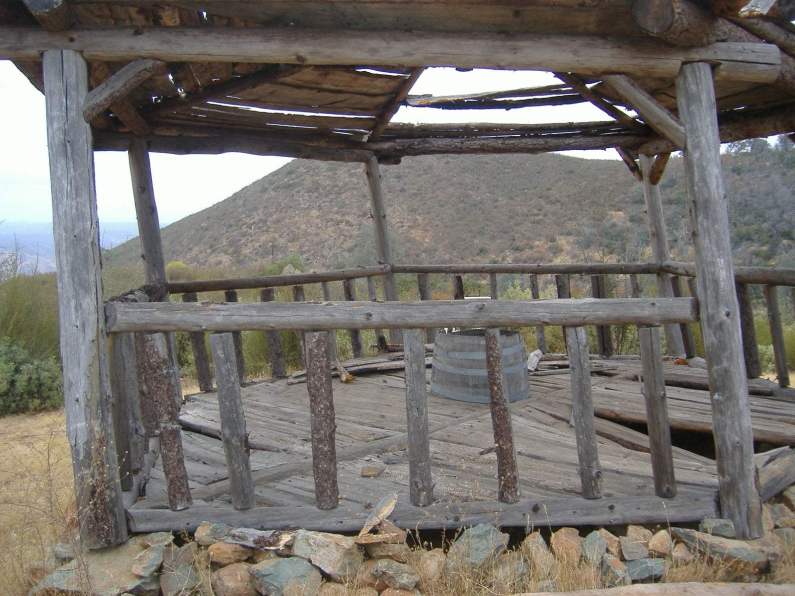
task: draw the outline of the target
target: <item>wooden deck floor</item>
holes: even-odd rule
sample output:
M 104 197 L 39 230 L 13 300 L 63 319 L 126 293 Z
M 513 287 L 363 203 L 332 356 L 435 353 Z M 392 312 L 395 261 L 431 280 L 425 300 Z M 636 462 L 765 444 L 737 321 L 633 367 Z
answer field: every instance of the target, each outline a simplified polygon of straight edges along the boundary
M 713 460 L 675 447 L 674 456 L 679 495 L 673 501 L 655 498 L 646 436 L 610 419 L 643 422 L 646 414 L 637 376 L 640 364 L 631 360 L 594 361 L 593 383 L 603 480 L 602 516 L 620 503 L 643 508 L 658 507 L 670 521 L 692 521 L 714 511 L 717 482 Z M 369 507 L 387 494 L 398 493 L 400 503 L 408 504 L 404 381 L 400 363 L 392 358 L 378 373 L 358 375 L 353 383 L 333 382 L 337 427 L 337 444 L 341 501 L 337 517 L 365 515 Z M 546 362 L 540 372 L 531 375 L 531 398 L 511 405 L 523 504 L 514 507 L 532 507 L 535 514 L 508 518 L 541 520 L 549 503 L 551 525 L 582 522 L 587 510 L 600 505 L 580 499 L 575 436 L 568 422 L 570 411 L 569 375 L 563 362 Z M 282 380 L 251 384 L 242 389 L 257 495 L 257 511 L 306 511 L 306 526 L 314 509 L 308 399 L 305 383 Z M 460 502 L 495 501 L 498 486 L 489 407 L 453 401 L 430 395 L 429 419 L 436 504 L 423 515 L 446 511 L 448 521 L 463 518 L 453 513 Z M 192 396 L 182 408 L 183 440 L 187 468 L 198 509 L 179 518 L 186 528 L 197 517 L 227 519 L 218 512 L 230 502 L 225 490 L 225 463 L 221 442 L 217 400 L 214 393 Z M 751 396 L 755 432 L 766 441 L 795 445 L 795 403 L 773 397 Z M 711 422 L 707 391 L 669 386 L 669 409 L 673 428 L 710 432 Z M 145 498 L 133 507 L 133 511 L 160 509 L 164 506 L 162 472 L 156 468 Z M 675 384 L 697 384 L 706 380 L 704 371 L 681 371 L 671 365 L 665 371 Z M 361 477 L 366 466 L 383 467 L 383 474 L 374 478 Z M 406 511 L 406 526 L 417 522 L 417 511 Z M 301 525 L 301 521 L 287 517 L 281 526 Z M 144 529 L 164 527 L 163 516 Z M 632 519 L 624 510 L 614 520 Z M 343 530 L 343 520 L 333 526 Z

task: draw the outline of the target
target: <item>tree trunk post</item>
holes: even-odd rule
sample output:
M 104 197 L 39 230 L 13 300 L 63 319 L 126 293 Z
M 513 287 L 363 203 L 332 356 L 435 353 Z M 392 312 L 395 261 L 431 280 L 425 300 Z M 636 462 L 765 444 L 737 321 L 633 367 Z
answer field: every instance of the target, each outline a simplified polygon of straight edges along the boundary
M 365 279 L 367 280 L 368 296 L 369 300 L 376 303 L 378 300 L 374 276 L 369 276 Z M 385 352 L 387 349 L 387 340 L 382 329 L 374 329 L 378 350 Z
M 680 334 L 682 338 L 685 358 L 689 359 L 696 356 L 695 340 L 691 329 L 689 323 L 681 323 L 679 326 L 680 330 Z M 681 277 L 674 275 L 670 276 L 673 297 L 682 297 L 685 295 L 683 290 Z
M 417 276 L 418 293 L 420 301 L 432 300 L 432 297 L 429 285 L 429 278 L 427 273 L 419 273 Z M 426 343 L 430 344 L 435 342 L 436 333 L 436 329 L 430 328 L 426 328 L 425 332 L 426 334 Z
M 352 354 L 354 358 L 360 358 L 362 355 L 362 344 L 360 331 L 357 329 L 351 329 L 349 332 Z M 356 299 L 355 279 L 345 279 L 343 282 L 343 286 L 344 296 L 346 301 L 355 301 Z
M 338 361 L 337 343 L 337 331 L 329 331 L 328 336 L 328 355 L 330 362 L 335 363 Z M 330 282 L 321 282 L 323 300 L 327 302 L 332 300 Z
M 205 335 L 201 332 L 191 332 L 189 334 L 199 388 L 203 392 L 211 392 L 213 389 L 213 383 L 208 354 L 205 342 Z M 197 302 L 198 298 L 195 292 L 184 293 L 182 298 L 183 302 Z
M 544 327 L 539 325 L 535 327 L 535 331 L 537 343 L 537 349 L 544 353 L 547 353 L 547 347 Z M 540 299 L 540 290 L 538 280 L 538 276 L 535 274 L 531 274 L 530 279 L 531 295 L 534 301 Z
M 277 379 L 287 377 L 287 370 L 284 357 L 284 353 L 281 339 L 281 335 L 279 331 L 270 330 L 264 332 L 268 351 L 271 369 L 271 377 Z M 260 300 L 263 302 L 270 302 L 275 300 L 275 293 L 273 288 L 263 288 L 260 293 Z
M 241 331 L 237 331 L 232 333 L 234 343 L 239 382 L 242 386 L 245 380 L 245 364 L 243 348 L 242 335 Z M 238 302 L 238 293 L 234 290 L 226 290 L 224 294 L 226 302 L 233 303 Z
M 597 335 L 597 342 L 600 356 L 604 358 L 610 358 L 613 354 L 613 350 L 611 328 L 608 324 L 596 327 Z M 592 295 L 593 298 L 601 299 L 608 298 L 605 276 L 601 275 L 591 275 Z
M 761 367 L 755 328 L 753 308 L 750 292 L 748 284 L 736 283 L 736 290 L 739 308 L 744 357 L 747 377 L 751 379 L 757 378 L 761 376 Z
M 299 355 L 301 367 L 305 369 L 307 368 L 306 354 L 305 333 L 298 331 L 300 332 L 295 332 L 299 342 Z M 292 288 L 292 292 L 293 302 L 304 302 L 305 298 L 304 287 L 301 285 L 294 285 Z
M 771 335 L 771 339 L 774 355 L 774 361 L 778 383 L 780 387 L 788 387 L 790 383 L 782 322 L 780 312 L 778 297 L 778 289 L 776 286 L 766 285 L 763 288 L 766 303 L 768 320 Z
M 423 331 L 418 329 L 408 329 L 403 331 L 404 348 L 406 364 L 406 404 L 407 420 L 410 500 L 413 505 L 420 507 L 430 505 L 433 501 L 433 483 L 432 479 L 428 427 L 427 390 L 424 337 Z
M 733 521 L 738 538 L 759 538 L 762 534 L 761 503 L 755 480 L 756 470 L 753 459 L 753 440 L 747 383 L 743 358 L 739 311 L 736 295 L 727 207 L 720 159 L 715 97 L 711 66 L 705 63 L 685 63 L 681 68 L 676 84 L 679 114 L 685 127 L 687 138 L 684 157 L 695 250 L 697 292 L 708 370 L 719 481 L 721 515 Z
M 94 168 L 92 130 L 82 117 L 82 105 L 88 91 L 87 65 L 80 53 L 70 50 L 50 50 L 43 54 L 43 70 L 46 92 L 46 114 L 59 308 L 60 346 L 63 369 L 66 426 L 72 457 L 79 528 L 82 541 L 88 548 L 102 548 L 118 544 L 127 540 L 127 526 L 123 504 L 112 417 L 112 401 L 104 314 Z
M 498 280 L 496 272 L 489 274 L 490 297 L 495 300 L 499 299 Z

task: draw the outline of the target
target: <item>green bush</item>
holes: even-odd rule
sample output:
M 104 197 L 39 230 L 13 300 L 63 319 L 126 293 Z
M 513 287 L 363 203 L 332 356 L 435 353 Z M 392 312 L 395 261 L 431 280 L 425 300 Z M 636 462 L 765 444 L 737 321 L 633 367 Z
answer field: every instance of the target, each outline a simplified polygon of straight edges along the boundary
M 44 358 L 58 355 L 58 310 L 55 274 L 38 274 L 36 275 L 22 275 L 8 279 L 0 283 L 0 337 L 7 338 L 30 353 L 35 358 Z
M 34 359 L 27 350 L 15 344 L 8 337 L 0 340 L 0 415 L 39 411 L 59 407 L 63 402 L 63 395 L 61 373 L 57 360 L 53 357 Z

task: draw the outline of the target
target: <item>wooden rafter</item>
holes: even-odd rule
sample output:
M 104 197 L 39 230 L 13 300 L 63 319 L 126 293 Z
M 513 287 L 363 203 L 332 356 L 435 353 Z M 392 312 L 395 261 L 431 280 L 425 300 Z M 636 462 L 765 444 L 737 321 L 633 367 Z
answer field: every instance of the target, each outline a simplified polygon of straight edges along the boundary
M 585 101 L 575 93 L 566 85 L 555 84 L 541 87 L 517 89 L 504 91 L 445 96 L 415 96 L 407 98 L 406 105 L 413 107 L 445 109 L 513 109 L 525 107 L 563 105 Z
M 576 75 L 564 73 L 555 73 L 556 77 L 571 87 L 586 100 L 612 118 L 623 125 L 630 128 L 639 126 L 639 123 L 633 118 L 606 100 L 594 90 L 590 88 L 586 85 L 585 81 Z
M 49 31 L 62 31 L 68 29 L 71 25 L 73 21 L 73 15 L 67 0 L 23 0 L 25 5 L 28 10 L 41 25 L 44 28 Z
M 122 98 L 109 105 L 110 109 L 113 113 L 123 125 L 136 135 L 143 136 L 149 134 L 151 128 L 147 122 L 129 100 Z M 110 69 L 105 62 L 93 62 L 91 65 L 91 80 L 95 88 L 99 86 L 111 77 Z
M 166 64 L 160 61 L 148 59 L 144 59 L 131 62 L 107 78 L 88 93 L 83 108 L 83 114 L 86 121 L 90 122 L 111 106 L 125 99 L 134 89 L 154 75 L 164 73 L 166 69 Z
M 412 71 L 411 73 L 400 86 L 391 101 L 386 105 L 378 116 L 369 138 L 373 140 L 378 139 L 381 135 L 384 129 L 389 123 L 394 115 L 395 115 L 410 92 L 412 88 L 425 69 L 419 68 Z
M 616 147 L 616 151 L 631 173 L 637 180 L 642 180 L 642 174 L 639 166 L 634 156 L 626 149 L 622 147 Z

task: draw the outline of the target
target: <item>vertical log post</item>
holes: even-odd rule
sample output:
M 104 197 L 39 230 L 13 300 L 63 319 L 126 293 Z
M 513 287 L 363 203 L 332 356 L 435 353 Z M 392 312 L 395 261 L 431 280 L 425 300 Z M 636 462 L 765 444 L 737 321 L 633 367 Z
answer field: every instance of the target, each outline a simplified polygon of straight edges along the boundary
M 165 299 L 165 290 L 163 286 L 166 282 L 165 262 L 160 231 L 159 217 L 155 198 L 148 147 L 145 140 L 133 137 L 128 150 L 128 158 L 140 240 L 146 283 L 163 287 L 163 295 L 158 297 L 159 301 Z
M 433 484 L 431 472 L 431 461 L 428 428 L 427 388 L 424 339 L 424 331 L 417 329 L 408 329 L 403 331 L 405 360 L 407 429 L 408 439 L 409 478 L 410 499 L 412 504 L 419 507 L 430 505 L 433 501 Z
M 589 354 L 587 333 L 585 327 L 564 327 L 564 331 L 571 370 L 572 416 L 575 431 L 583 498 L 594 499 L 601 497 L 602 472 L 599 460 L 597 440 L 594 428 L 594 410 L 592 401 Z
M 242 332 L 236 331 L 232 333 L 234 343 L 237 369 L 238 371 L 239 382 L 242 386 L 245 380 L 245 365 L 243 349 Z M 238 302 L 238 293 L 234 290 L 227 290 L 224 292 L 225 302 L 234 303 Z
M 200 332 L 191 332 L 189 335 L 194 361 L 199 388 L 203 392 L 211 392 L 213 389 L 213 385 L 209 362 L 209 358 L 206 347 L 204 333 Z M 182 298 L 183 302 L 197 302 L 198 298 L 196 292 L 184 293 Z
M 498 279 L 496 273 L 490 273 L 489 275 L 490 297 L 495 300 L 499 299 L 498 288 Z
M 722 516 L 733 521 L 738 538 L 757 538 L 762 535 L 761 504 L 755 480 L 756 471 L 753 459 L 753 441 L 747 384 L 743 359 L 738 305 L 736 296 L 728 214 L 720 159 L 715 97 L 711 66 L 705 63 L 685 63 L 681 68 L 676 84 L 679 114 L 686 131 L 687 139 L 684 158 L 695 249 L 699 306 L 709 378 Z
M 596 327 L 597 337 L 597 343 L 600 355 L 604 358 L 610 358 L 613 354 L 613 349 L 611 333 L 611 328 L 607 325 L 602 325 Z M 592 298 L 603 299 L 608 298 L 605 276 L 601 275 L 591 275 Z
M 689 323 L 681 323 L 679 326 L 683 344 L 684 354 L 687 359 L 695 357 L 696 353 L 695 340 L 691 329 Z M 681 277 L 672 275 L 670 278 L 672 291 L 672 295 L 677 298 L 685 296 L 683 289 Z
M 244 510 L 252 508 L 255 503 L 255 493 L 249 458 L 248 438 L 241 396 L 234 340 L 231 333 L 211 334 L 210 341 L 217 378 L 221 433 L 231 491 L 232 502 L 235 509 Z
M 503 373 L 500 334 L 500 329 L 486 329 L 485 340 L 487 373 L 490 395 L 490 407 L 498 471 L 498 500 L 507 503 L 517 503 L 519 498 L 518 476 L 516 458 L 516 452 L 513 440 L 511 417 L 504 391 L 505 386 Z
M 639 279 L 637 274 L 630 274 L 629 278 L 630 286 L 630 294 L 632 298 L 640 298 L 642 294 L 642 291 Z
M 661 264 L 670 258 L 670 253 L 665 226 L 661 195 L 658 184 L 653 183 L 650 176 L 653 164 L 653 160 L 650 156 L 640 155 L 640 163 L 643 191 L 653 257 L 657 264 Z M 670 324 L 665 326 L 666 350 L 670 356 L 679 357 L 686 355 L 680 328 L 677 324 Z M 656 276 L 657 284 L 657 294 L 661 297 L 673 297 L 670 275 L 659 271 Z
M 283 349 L 280 332 L 273 330 L 265 331 L 266 346 L 267 344 L 271 370 L 271 377 L 277 379 L 287 377 L 287 368 L 285 362 Z M 275 293 L 273 288 L 263 288 L 260 293 L 260 298 L 261 302 L 270 302 L 275 300 Z
M 349 333 L 352 352 L 354 358 L 360 358 L 362 355 L 362 345 L 360 331 L 357 329 L 350 329 Z M 355 301 L 356 299 L 355 279 L 345 279 L 343 282 L 344 297 L 346 301 Z
M 429 278 L 427 273 L 419 273 L 417 276 L 418 294 L 421 301 L 431 300 L 432 297 L 429 285 Z M 426 343 L 435 343 L 436 329 L 430 328 L 425 329 L 426 337 Z
M 138 458 L 143 456 L 142 452 L 136 453 L 135 423 L 133 401 L 138 400 L 137 372 L 135 368 L 135 348 L 132 334 L 115 334 L 110 337 L 110 372 L 113 424 L 121 490 L 126 491 L 133 489 L 133 477 Z M 137 462 L 139 470 L 141 462 Z
M 753 307 L 750 292 L 748 284 L 736 283 L 736 290 L 739 309 L 744 358 L 747 378 L 752 379 L 757 378 L 761 376 L 761 366 L 755 329 Z
M 335 438 L 336 427 L 328 351 L 327 331 L 305 332 L 307 389 L 309 396 L 313 468 L 316 502 L 318 508 L 324 510 L 336 508 L 339 500 Z
M 107 342 L 103 310 L 103 299 L 91 127 L 82 118 L 82 105 L 88 90 L 87 64 L 79 53 L 71 50 L 50 50 L 43 54 L 43 70 L 46 93 L 46 113 L 59 310 L 60 344 L 63 372 L 66 425 L 72 457 L 79 528 L 83 544 L 90 548 L 100 548 L 122 543 L 128 538 L 113 428 Z
M 537 343 L 537 349 L 544 353 L 548 351 L 546 342 L 544 326 L 540 325 L 535 327 L 535 331 Z M 530 274 L 530 281 L 531 295 L 534 300 L 540 299 L 540 292 L 537 274 Z
M 302 332 L 295 332 L 299 342 L 299 355 L 301 367 L 305 369 L 307 367 L 306 356 L 305 334 Z M 292 286 L 292 294 L 294 302 L 301 302 L 305 301 L 304 287 L 301 285 Z
M 338 360 L 336 331 L 330 331 L 328 334 L 328 351 L 329 361 L 336 364 Z M 321 282 L 323 300 L 327 302 L 332 301 L 331 290 L 329 282 Z
M 663 366 L 659 327 L 640 327 L 638 331 L 639 335 L 642 366 L 643 392 L 645 400 L 651 459 L 656 495 L 663 498 L 670 498 L 676 496 L 676 489 L 671 440 Z
M 771 339 L 774 355 L 774 361 L 778 383 L 780 387 L 788 387 L 790 383 L 789 376 L 783 330 L 778 298 L 778 289 L 776 286 L 764 285 L 763 290 L 766 303 L 768 321 L 771 335 Z
M 555 282 L 557 297 L 560 299 L 571 299 L 570 284 L 570 279 L 568 275 L 564 274 L 557 274 L 555 277 Z M 568 342 L 566 336 L 566 331 L 564 327 L 563 330 L 564 350 L 568 350 Z
M 465 294 L 463 280 L 463 276 L 459 275 L 452 275 L 452 288 L 453 300 L 465 300 Z
M 374 276 L 369 276 L 365 279 L 367 280 L 368 296 L 369 300 L 376 303 L 378 300 Z M 382 329 L 374 329 L 378 350 L 383 352 L 387 351 L 387 340 Z

